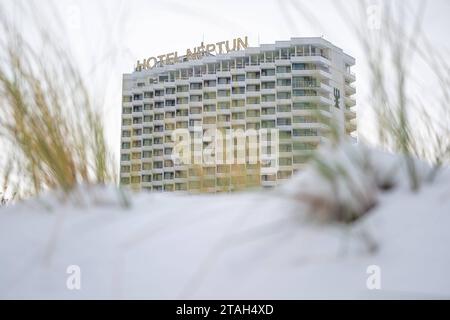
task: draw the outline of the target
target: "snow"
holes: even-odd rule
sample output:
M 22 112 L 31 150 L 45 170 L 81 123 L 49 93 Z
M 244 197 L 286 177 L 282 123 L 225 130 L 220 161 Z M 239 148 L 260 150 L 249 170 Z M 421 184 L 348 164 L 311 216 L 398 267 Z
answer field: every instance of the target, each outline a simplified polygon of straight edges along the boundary
M 345 225 L 332 221 L 314 220 L 314 208 L 298 198 L 299 193 L 317 194 L 330 204 L 343 203 L 356 210 L 362 208 L 360 200 L 355 198 L 351 187 L 338 180 L 339 194 L 333 194 L 327 183 L 312 165 L 276 190 L 212 195 L 185 195 L 173 193 L 143 193 L 130 195 L 131 207 L 125 209 L 114 187 L 80 186 L 78 197 L 62 203 L 51 194 L 0 209 L 0 298 L 121 299 L 311 299 L 450 298 L 450 231 L 450 169 L 442 169 L 433 182 L 424 182 L 419 192 L 410 191 L 406 175 L 398 157 L 354 146 L 346 146 L 336 149 L 324 149 L 321 154 L 332 164 L 342 164 L 361 191 L 377 204 L 354 223 Z M 70 264 L 81 267 L 81 290 L 69 290 L 65 284 L 69 275 L 65 272 Z M 379 265 L 381 272 L 381 290 L 369 290 L 366 285 L 370 265 Z M 389 179 L 396 186 L 386 192 L 376 187 L 384 179 Z M 354 157 L 368 159 L 369 167 L 355 165 Z M 369 246 L 375 242 L 377 250 Z M 427 170 L 421 169 L 424 178 Z

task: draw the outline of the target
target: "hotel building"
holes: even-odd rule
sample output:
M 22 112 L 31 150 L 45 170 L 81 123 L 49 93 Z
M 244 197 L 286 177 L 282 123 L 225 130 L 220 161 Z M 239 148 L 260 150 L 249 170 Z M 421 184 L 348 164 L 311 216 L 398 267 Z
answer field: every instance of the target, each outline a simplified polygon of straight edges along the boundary
M 332 126 L 342 134 L 356 138 L 355 88 L 352 84 L 356 78 L 350 70 L 356 60 L 323 38 L 292 38 L 288 41 L 280 41 L 214 55 L 206 54 L 194 60 L 182 59 L 171 64 L 158 63 L 151 69 L 136 68 L 135 72 L 123 75 L 123 87 L 120 176 L 120 185 L 129 185 L 133 188 L 160 191 L 176 191 L 181 190 L 214 192 L 234 189 L 238 185 L 261 185 L 265 187 L 275 186 L 288 178 L 296 171 L 302 168 L 313 150 L 326 140 Z M 175 129 L 184 129 L 193 134 L 195 128 L 243 130 L 278 129 L 277 148 L 278 164 L 276 172 L 265 170 L 264 165 L 251 163 L 237 165 L 227 164 L 203 165 L 199 167 L 174 162 L 172 156 L 174 145 L 172 134 Z

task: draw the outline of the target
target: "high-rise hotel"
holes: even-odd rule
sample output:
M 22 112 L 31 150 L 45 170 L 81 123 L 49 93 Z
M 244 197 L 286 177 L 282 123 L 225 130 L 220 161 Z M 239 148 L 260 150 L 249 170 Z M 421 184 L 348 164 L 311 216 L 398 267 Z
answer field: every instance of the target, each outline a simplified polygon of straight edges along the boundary
M 160 191 L 174 191 L 181 190 L 215 192 L 253 185 L 274 186 L 287 179 L 304 165 L 312 151 L 328 138 L 332 127 L 341 133 L 355 136 L 356 126 L 355 99 L 354 74 L 350 71 L 356 60 L 323 38 L 292 38 L 288 41 L 278 41 L 274 44 L 264 44 L 257 47 L 249 47 L 246 37 L 188 49 L 184 56 L 175 52 L 138 61 L 135 72 L 123 75 L 123 87 L 120 176 L 121 185 L 129 185 L 133 188 Z M 204 136 L 206 132 L 234 132 L 274 132 L 275 128 L 276 134 L 267 133 L 266 137 L 276 137 L 276 144 L 265 143 L 261 135 L 257 136 L 255 141 L 262 146 L 256 156 L 257 161 L 249 161 L 249 141 L 244 138 L 242 145 L 235 148 L 234 153 L 241 150 L 245 156 L 244 162 L 220 161 L 213 163 L 202 160 L 216 137 Z M 196 161 L 178 161 L 174 154 L 179 142 L 175 132 L 186 132 L 190 142 L 189 150 L 194 154 L 188 158 Z M 272 155 L 276 149 L 276 170 L 268 167 L 261 154 L 262 149 Z M 219 153 L 213 148 L 209 155 Z

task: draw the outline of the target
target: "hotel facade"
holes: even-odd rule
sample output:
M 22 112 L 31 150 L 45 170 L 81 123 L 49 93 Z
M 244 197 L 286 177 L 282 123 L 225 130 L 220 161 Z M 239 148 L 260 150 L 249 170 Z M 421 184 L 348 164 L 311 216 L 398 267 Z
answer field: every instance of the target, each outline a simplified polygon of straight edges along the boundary
M 247 40 L 236 39 L 231 42 L 222 42 L 224 50 L 217 53 L 217 46 L 203 45 L 178 58 L 177 52 L 138 62 L 134 72 L 123 76 L 122 124 L 121 132 L 120 184 L 131 188 L 161 191 L 219 192 L 257 185 L 272 187 L 290 178 L 293 173 L 302 168 L 312 152 L 328 139 L 332 128 L 343 135 L 349 135 L 356 139 L 356 124 L 354 74 L 350 71 L 356 60 L 323 38 L 292 38 L 288 41 L 278 41 L 274 44 L 264 44 L 257 47 L 248 47 Z M 205 162 L 205 149 L 217 159 L 217 135 L 231 138 L 231 148 L 225 143 L 227 152 L 233 156 L 241 150 L 245 156 L 244 161 L 227 161 Z M 250 140 L 244 138 L 240 147 L 233 132 L 243 132 L 247 136 L 256 132 L 257 152 L 255 161 L 250 161 Z M 181 142 L 176 133 L 189 137 L 189 155 L 182 151 L 183 162 L 174 155 Z M 273 162 L 263 160 L 266 153 Z

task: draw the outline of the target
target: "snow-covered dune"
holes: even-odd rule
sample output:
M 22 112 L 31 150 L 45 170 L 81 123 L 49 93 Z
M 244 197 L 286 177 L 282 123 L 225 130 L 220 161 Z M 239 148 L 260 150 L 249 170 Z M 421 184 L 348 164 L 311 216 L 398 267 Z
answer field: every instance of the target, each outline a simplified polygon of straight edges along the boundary
M 439 173 L 433 183 L 425 183 L 418 193 L 411 192 L 405 181 L 396 181 L 396 187 L 387 192 L 375 191 L 376 204 L 368 213 L 352 224 L 322 223 L 310 218 L 315 214 L 304 203 L 295 197 L 296 189 L 307 190 L 313 176 L 310 169 L 301 173 L 281 188 L 269 191 L 211 195 L 151 194 L 142 193 L 130 196 L 131 206 L 124 209 L 114 188 L 83 187 L 84 198 L 62 204 L 49 195 L 0 209 L 0 298 L 149 298 L 153 299 L 176 298 L 241 298 L 264 299 L 343 298 L 450 298 L 450 173 L 447 168 Z M 68 266 L 79 266 L 81 273 L 81 290 L 68 290 Z M 372 265 L 379 267 L 380 289 L 369 290 L 367 284 Z

